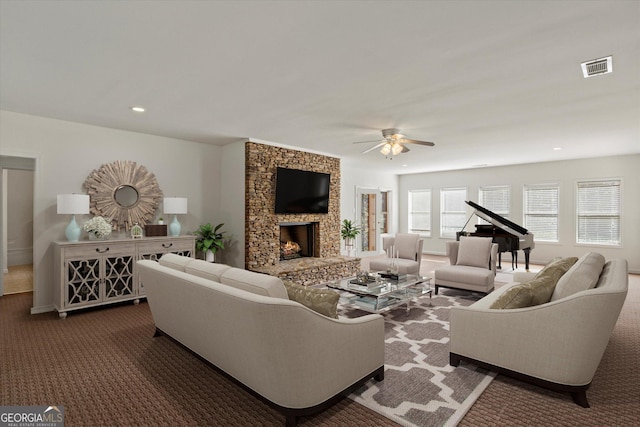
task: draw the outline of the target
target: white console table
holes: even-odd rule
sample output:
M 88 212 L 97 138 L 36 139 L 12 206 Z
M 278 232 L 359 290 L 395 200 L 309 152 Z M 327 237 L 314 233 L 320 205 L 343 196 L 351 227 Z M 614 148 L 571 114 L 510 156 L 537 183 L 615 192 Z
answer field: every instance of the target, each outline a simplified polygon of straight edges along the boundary
M 54 274 L 55 278 L 54 295 L 54 306 L 59 313 L 60 318 L 65 318 L 68 311 L 129 300 L 133 300 L 136 305 L 144 295 L 144 289 L 138 278 L 136 266 L 136 261 L 140 259 L 158 260 L 164 253 L 176 253 L 184 256 L 195 257 L 195 236 L 172 236 L 170 237 L 152 237 L 137 239 L 126 238 L 101 241 L 54 242 Z

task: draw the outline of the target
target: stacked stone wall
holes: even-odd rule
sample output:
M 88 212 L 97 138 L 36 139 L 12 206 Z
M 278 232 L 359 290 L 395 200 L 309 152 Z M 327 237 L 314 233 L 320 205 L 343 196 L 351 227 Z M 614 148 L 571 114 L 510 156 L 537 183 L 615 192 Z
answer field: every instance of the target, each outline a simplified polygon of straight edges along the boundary
M 320 259 L 340 256 L 340 159 L 332 157 L 247 141 L 245 149 L 245 189 L 245 269 L 257 271 L 267 266 L 279 265 L 279 224 L 285 222 L 318 222 L 318 247 Z M 305 170 L 330 174 L 329 212 L 325 214 L 275 214 L 275 184 L 277 167 Z

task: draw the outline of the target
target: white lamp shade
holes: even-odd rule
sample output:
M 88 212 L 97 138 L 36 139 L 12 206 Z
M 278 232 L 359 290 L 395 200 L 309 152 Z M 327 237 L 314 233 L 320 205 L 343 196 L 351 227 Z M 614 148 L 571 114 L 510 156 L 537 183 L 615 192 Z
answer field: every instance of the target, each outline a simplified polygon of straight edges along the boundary
M 169 198 L 164 198 L 163 203 L 163 212 L 166 214 L 187 214 L 187 198 L 177 197 L 167 197 Z
M 90 199 L 89 195 L 79 194 L 61 194 L 57 196 L 57 214 L 90 214 Z

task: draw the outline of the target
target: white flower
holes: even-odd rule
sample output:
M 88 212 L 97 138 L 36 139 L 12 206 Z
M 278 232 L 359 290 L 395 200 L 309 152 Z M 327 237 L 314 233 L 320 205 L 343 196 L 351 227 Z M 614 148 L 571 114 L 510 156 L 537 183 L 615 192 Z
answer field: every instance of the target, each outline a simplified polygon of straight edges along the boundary
M 96 237 L 101 238 L 107 236 L 111 233 L 112 227 L 109 220 L 104 218 L 100 216 L 97 216 L 84 223 L 83 228 L 86 232 L 93 233 Z

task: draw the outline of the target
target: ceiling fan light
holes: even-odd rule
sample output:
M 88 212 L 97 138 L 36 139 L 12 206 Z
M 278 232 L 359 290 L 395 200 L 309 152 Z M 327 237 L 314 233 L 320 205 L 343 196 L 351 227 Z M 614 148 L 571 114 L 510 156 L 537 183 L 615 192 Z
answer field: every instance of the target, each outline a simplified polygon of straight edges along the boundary
M 379 152 L 386 156 L 387 155 L 391 152 L 391 145 L 388 143 L 386 143 Z
M 403 150 L 403 148 L 401 144 L 396 142 L 396 143 L 393 144 L 392 149 L 392 153 L 393 155 L 397 155 L 401 153 Z

